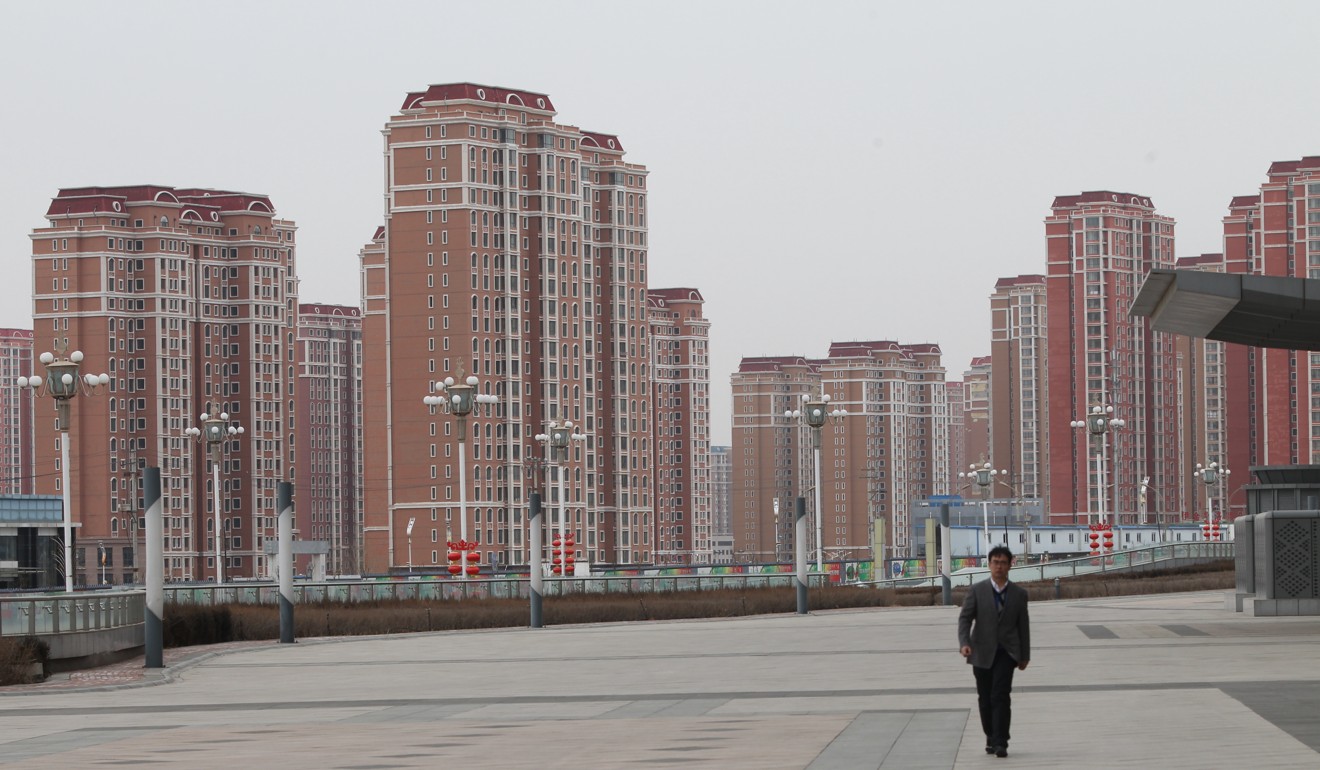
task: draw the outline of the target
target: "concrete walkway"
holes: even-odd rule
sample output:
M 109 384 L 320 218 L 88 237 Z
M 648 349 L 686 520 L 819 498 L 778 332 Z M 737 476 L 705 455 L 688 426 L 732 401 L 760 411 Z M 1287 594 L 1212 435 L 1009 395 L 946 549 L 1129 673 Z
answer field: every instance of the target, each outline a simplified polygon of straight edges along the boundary
M 956 608 L 900 608 L 715 620 L 426 634 L 241 648 L 146 674 L 141 681 L 0 690 L 0 765 L 7 769 L 154 765 L 196 768 L 647 768 L 773 768 L 825 770 L 1012 767 L 1320 768 L 1320 618 L 1250 618 L 1226 612 L 1222 592 L 1033 603 L 1033 662 L 1016 680 L 1012 745 L 1007 760 L 984 755 L 971 674 L 956 652 Z

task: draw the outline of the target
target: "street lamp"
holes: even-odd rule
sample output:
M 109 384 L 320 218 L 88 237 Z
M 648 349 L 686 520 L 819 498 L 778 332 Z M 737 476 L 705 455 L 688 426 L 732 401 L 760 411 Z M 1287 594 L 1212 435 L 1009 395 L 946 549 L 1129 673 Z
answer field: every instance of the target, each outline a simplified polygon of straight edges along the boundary
M 236 423 L 231 424 L 228 412 L 202 413 L 198 418 L 202 425 L 201 429 L 193 425 L 184 432 L 199 442 L 204 441 L 208 447 L 212 473 L 212 496 L 217 586 L 224 583 L 224 556 L 222 548 L 222 540 L 224 536 L 221 519 L 220 463 L 223 444 L 228 439 L 244 433 L 245 429 Z
M 70 401 L 80 394 L 94 395 L 99 387 L 109 385 L 109 376 L 105 373 L 80 375 L 80 367 L 85 355 L 79 349 L 67 353 L 67 343 L 58 343 L 55 353 L 43 352 L 38 359 L 46 368 L 47 373 L 45 379 L 37 375 L 17 378 L 17 386 L 32 390 L 35 395 L 48 396 L 56 400 L 57 426 L 60 433 L 62 484 L 64 572 L 66 592 L 73 592 L 73 576 L 70 450 Z
M 988 517 L 988 495 L 997 475 L 1006 475 L 1006 470 L 994 470 L 990 462 L 986 461 L 982 465 L 970 464 L 968 473 L 959 473 L 959 479 L 967 479 L 979 487 L 983 517 L 983 535 L 984 541 L 981 548 L 978 548 L 985 558 L 985 566 L 989 567 L 988 556 L 983 555 L 988 553 L 990 539 Z
M 807 393 L 802 396 L 803 404 L 800 410 L 785 410 L 785 417 L 792 419 L 801 418 L 811 430 L 814 450 L 814 495 L 816 546 L 816 571 L 823 571 L 822 523 L 821 458 L 822 428 L 828 419 L 839 419 L 847 415 L 847 410 L 842 408 L 826 411 L 831 397 L 823 392 L 813 400 Z
M 410 517 L 406 528 L 406 532 L 408 552 L 408 572 L 411 574 L 413 570 L 412 534 L 416 521 L 415 517 Z
M 553 452 L 548 452 L 547 456 L 554 460 L 558 468 L 558 495 L 559 505 L 558 536 L 552 540 L 557 550 L 552 561 L 552 571 L 566 575 L 575 562 L 573 545 L 574 537 L 567 529 L 568 518 L 566 513 L 565 478 L 567 467 L 569 443 L 573 441 L 584 441 L 587 435 L 574 429 L 574 424 L 570 419 L 561 423 L 553 420 L 548 425 L 548 433 L 537 434 L 534 438 L 538 441 L 547 442 L 549 447 Z
M 443 406 L 446 412 L 456 418 L 459 444 L 460 502 L 460 541 L 465 545 L 477 545 L 467 541 L 466 504 L 466 448 L 467 418 L 473 411 L 476 404 L 493 404 L 499 401 L 494 395 L 475 393 L 480 380 L 474 375 L 464 376 L 464 365 L 460 360 L 458 379 L 450 376 L 435 385 L 436 392 L 444 395 L 429 395 L 424 397 L 423 403 L 430 407 Z M 476 561 L 479 553 L 466 554 L 469 561 Z M 470 570 L 462 569 L 460 573 L 465 580 Z
M 1107 458 L 1107 435 L 1111 429 L 1125 427 L 1125 420 L 1113 417 L 1114 406 L 1097 403 L 1092 406 L 1083 419 L 1074 420 L 1069 424 L 1075 429 L 1086 429 L 1091 437 L 1094 451 L 1096 478 L 1097 521 L 1090 525 L 1093 555 L 1099 553 L 1099 541 L 1102 532 L 1105 540 L 1104 548 L 1110 549 L 1114 548 L 1112 527 L 1108 521 L 1107 504 L 1108 485 L 1106 476 Z
M 1207 523 L 1201 527 L 1207 540 L 1221 540 L 1221 526 L 1215 521 L 1213 502 L 1213 486 L 1232 473 L 1229 469 L 1221 467 L 1217 462 L 1210 462 L 1204 466 L 1198 463 L 1193 475 L 1205 484 L 1207 512 Z

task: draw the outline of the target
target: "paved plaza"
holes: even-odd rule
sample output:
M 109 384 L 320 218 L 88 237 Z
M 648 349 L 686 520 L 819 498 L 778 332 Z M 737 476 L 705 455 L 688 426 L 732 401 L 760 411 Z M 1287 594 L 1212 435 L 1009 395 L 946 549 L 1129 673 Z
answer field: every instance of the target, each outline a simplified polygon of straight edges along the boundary
M 198 768 L 621 768 L 771 768 L 824 770 L 1017 767 L 1312 768 L 1320 766 L 1320 618 L 1251 618 L 1225 611 L 1223 592 L 1034 603 L 1032 666 L 1017 675 L 1010 756 L 1003 760 L 984 754 L 971 673 L 956 652 L 956 607 L 892 608 L 729 619 L 441 633 L 239 647 L 171 664 L 164 672 L 101 673 L 0 693 L 0 767 L 11 768 L 179 767 Z

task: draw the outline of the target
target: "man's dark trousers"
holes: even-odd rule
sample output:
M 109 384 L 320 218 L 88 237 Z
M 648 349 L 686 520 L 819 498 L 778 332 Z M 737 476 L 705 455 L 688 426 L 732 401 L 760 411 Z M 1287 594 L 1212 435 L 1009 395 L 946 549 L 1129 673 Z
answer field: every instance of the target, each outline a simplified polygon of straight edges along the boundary
M 1010 738 L 1011 704 L 1011 692 L 1013 677 L 1017 664 L 1008 653 L 1001 648 L 997 652 L 990 668 L 973 667 L 978 693 L 978 702 L 982 727 L 987 739 L 987 746 L 1007 746 Z

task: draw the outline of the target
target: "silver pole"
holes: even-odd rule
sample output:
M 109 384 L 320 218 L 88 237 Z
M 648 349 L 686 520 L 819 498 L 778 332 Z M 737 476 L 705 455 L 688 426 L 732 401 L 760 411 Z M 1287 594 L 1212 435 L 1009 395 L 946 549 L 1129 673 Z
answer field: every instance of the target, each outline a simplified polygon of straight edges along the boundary
M 805 498 L 799 496 L 795 501 L 795 557 L 796 571 L 795 580 L 797 607 L 797 614 L 803 615 L 808 613 L 807 538 L 807 530 L 806 505 Z
M 983 541 L 978 550 L 984 557 L 983 565 L 989 567 L 988 552 L 990 545 L 990 535 L 988 519 L 988 500 L 984 499 L 985 491 L 983 488 L 982 493 L 983 497 L 981 504 L 983 515 Z
M 279 508 L 278 532 L 279 544 L 278 562 L 279 590 L 280 644 L 295 643 L 294 626 L 293 559 L 292 530 L 293 508 L 293 484 L 289 482 L 279 482 L 277 486 L 277 504 Z
M 823 572 L 822 504 L 821 475 L 821 429 L 817 428 L 813 430 L 815 437 L 815 485 L 814 495 L 816 548 L 816 572 Z
M 560 575 L 568 578 L 567 545 L 567 536 L 566 532 L 567 520 L 565 501 L 564 467 L 567 459 L 567 449 L 563 449 L 564 457 L 562 457 L 558 468 L 559 526 L 561 569 Z
M 219 443 L 212 445 L 212 468 L 214 520 L 214 526 L 216 570 L 216 577 L 217 587 L 224 584 L 222 546 L 220 478 L 219 455 Z
M 467 579 L 467 551 L 465 550 L 467 541 L 466 508 L 466 469 L 465 465 L 466 443 L 466 421 L 460 417 L 458 421 L 458 427 L 461 432 L 459 438 L 460 501 L 460 540 L 465 546 L 458 549 L 460 557 L 460 579 Z
M 164 595 L 163 515 L 159 466 L 144 469 L 143 483 L 146 506 L 146 556 L 145 573 L 146 611 L 144 620 L 145 668 L 163 668 L 163 617 Z
M 532 628 L 541 628 L 543 624 L 542 614 L 543 594 L 542 554 L 543 542 L 541 515 L 542 502 L 539 492 L 533 491 L 530 495 L 530 509 L 529 514 L 531 559 L 529 564 L 530 586 L 530 623 Z
M 942 597 L 943 605 L 948 606 L 952 604 L 951 576 L 951 540 L 950 509 L 947 503 L 941 504 L 940 521 L 941 555 L 940 566 L 942 581 Z
M 63 534 L 65 590 L 69 593 L 73 592 L 74 579 L 73 575 L 74 563 L 72 553 L 71 475 L 70 466 L 70 434 L 66 427 L 61 433 L 61 455 L 63 514 Z

